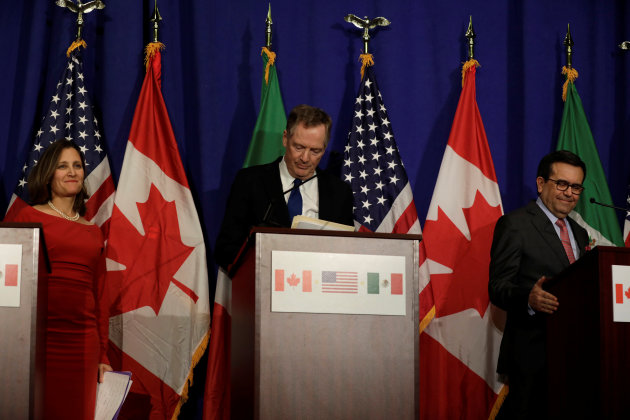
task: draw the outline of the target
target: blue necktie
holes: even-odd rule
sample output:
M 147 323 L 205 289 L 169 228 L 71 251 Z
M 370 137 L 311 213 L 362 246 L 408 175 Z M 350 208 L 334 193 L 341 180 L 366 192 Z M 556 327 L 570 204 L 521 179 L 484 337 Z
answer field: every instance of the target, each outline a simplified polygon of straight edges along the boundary
M 294 216 L 302 214 L 302 206 L 303 202 L 299 187 L 303 182 L 299 179 L 295 179 L 293 183 L 295 188 L 291 192 L 287 203 L 289 214 L 289 218 L 290 222 L 292 221 Z

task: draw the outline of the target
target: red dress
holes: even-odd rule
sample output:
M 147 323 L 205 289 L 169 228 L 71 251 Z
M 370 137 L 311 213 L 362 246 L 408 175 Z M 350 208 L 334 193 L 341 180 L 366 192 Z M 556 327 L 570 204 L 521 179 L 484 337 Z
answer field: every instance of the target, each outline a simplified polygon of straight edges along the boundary
M 31 207 L 25 207 L 10 221 L 42 223 L 45 243 L 52 269 L 48 282 L 48 307 L 46 333 L 45 415 L 47 419 L 94 419 L 98 363 L 107 363 L 106 354 L 108 323 L 107 314 L 100 316 L 106 310 L 99 310 L 101 306 L 105 308 L 102 290 L 104 270 L 103 234 L 98 226 L 78 223 L 44 213 Z

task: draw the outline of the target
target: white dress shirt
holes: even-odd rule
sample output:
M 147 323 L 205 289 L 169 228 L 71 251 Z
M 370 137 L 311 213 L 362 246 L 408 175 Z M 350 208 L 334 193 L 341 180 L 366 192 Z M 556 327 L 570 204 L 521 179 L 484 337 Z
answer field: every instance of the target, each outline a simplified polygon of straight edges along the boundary
M 309 217 L 319 219 L 318 181 L 317 177 L 304 184 L 299 187 L 302 198 L 302 215 Z M 293 183 L 295 178 L 290 175 L 285 161 L 283 156 L 279 164 L 279 170 L 283 191 L 287 191 L 295 185 Z M 287 202 L 291 193 L 287 193 L 283 195 L 286 203 Z

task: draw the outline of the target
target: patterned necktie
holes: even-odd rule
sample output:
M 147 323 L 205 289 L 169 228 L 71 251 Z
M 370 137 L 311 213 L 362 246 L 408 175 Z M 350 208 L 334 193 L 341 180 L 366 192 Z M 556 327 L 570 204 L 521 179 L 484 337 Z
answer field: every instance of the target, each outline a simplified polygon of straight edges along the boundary
M 299 187 L 303 182 L 299 179 L 293 180 L 294 188 L 291 192 L 287 204 L 289 212 L 289 220 L 292 221 L 294 216 L 301 215 L 302 213 L 302 206 L 303 202 Z
M 560 229 L 560 238 L 570 263 L 576 262 L 568 233 L 565 220 L 563 219 L 557 219 L 556 224 Z

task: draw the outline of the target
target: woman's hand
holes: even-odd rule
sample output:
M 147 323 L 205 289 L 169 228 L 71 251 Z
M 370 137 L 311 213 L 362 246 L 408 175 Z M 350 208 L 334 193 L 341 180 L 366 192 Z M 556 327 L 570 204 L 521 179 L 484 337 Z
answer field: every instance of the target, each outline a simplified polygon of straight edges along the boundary
M 111 366 L 107 364 L 99 363 L 98 368 L 98 382 L 101 383 L 103 382 L 104 374 L 104 373 L 109 371 L 113 371 L 113 370 Z

